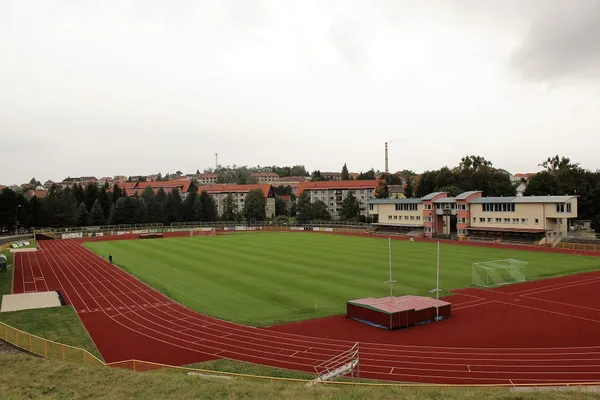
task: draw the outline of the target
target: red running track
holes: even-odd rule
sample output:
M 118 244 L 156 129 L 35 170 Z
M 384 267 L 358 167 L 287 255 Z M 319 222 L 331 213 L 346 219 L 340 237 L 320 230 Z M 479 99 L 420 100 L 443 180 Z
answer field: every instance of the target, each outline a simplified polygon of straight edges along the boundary
M 498 384 L 588 382 L 600 380 L 600 301 L 597 295 L 600 285 L 600 272 L 525 283 L 494 290 L 464 289 L 449 299 L 453 304 L 453 316 L 441 322 L 390 332 L 371 327 L 340 316 L 263 328 L 248 327 L 213 318 L 193 311 L 175 302 L 84 248 L 78 241 L 40 241 L 41 251 L 32 253 L 16 253 L 14 292 L 60 290 L 68 304 L 72 304 L 107 362 L 135 359 L 177 365 L 220 358 L 227 358 L 313 373 L 315 365 L 350 348 L 355 342 L 360 341 L 361 377 L 374 379 L 447 384 Z

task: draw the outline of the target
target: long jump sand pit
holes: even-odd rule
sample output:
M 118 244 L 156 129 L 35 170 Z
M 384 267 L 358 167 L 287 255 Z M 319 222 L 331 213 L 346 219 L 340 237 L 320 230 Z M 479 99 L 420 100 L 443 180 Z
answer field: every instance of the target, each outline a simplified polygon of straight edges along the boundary
M 2 302 L 0 308 L 0 312 L 6 312 L 23 310 L 28 309 L 48 308 L 53 307 L 60 307 L 62 304 L 58 292 L 53 291 L 28 293 L 4 295 L 2 298 Z

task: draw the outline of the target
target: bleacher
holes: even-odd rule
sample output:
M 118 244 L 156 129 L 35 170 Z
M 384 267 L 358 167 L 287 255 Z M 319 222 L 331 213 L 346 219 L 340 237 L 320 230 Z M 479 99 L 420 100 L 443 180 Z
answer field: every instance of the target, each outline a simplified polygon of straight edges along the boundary
M 517 232 L 504 232 L 482 231 L 472 231 L 468 237 L 468 241 L 473 241 L 495 243 L 527 245 L 529 246 L 533 245 L 545 236 L 542 234 L 536 234 Z
M 379 225 L 372 233 L 376 235 L 397 236 L 422 236 L 424 231 L 411 227 L 389 226 Z

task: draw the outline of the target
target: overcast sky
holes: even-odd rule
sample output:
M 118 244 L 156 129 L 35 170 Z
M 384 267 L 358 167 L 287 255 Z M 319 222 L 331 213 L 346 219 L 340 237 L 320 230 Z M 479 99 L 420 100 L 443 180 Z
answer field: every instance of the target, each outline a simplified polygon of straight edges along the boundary
M 390 169 L 424 170 L 456 165 L 464 154 L 478 154 L 513 173 L 533 171 L 544 158 L 556 154 L 568 156 L 590 169 L 600 168 L 600 0 L 438 0 L 291 1 L 279 0 L 154 0 L 56 0 L 52 1 L 0 0 L 0 184 L 20 183 L 31 178 L 60 180 L 67 176 L 165 173 L 180 170 L 187 174 L 214 165 L 214 153 L 219 152 L 219 164 L 258 165 L 304 164 L 309 170 L 338 171 L 346 161 L 350 170 L 384 169 L 384 141 L 390 141 Z

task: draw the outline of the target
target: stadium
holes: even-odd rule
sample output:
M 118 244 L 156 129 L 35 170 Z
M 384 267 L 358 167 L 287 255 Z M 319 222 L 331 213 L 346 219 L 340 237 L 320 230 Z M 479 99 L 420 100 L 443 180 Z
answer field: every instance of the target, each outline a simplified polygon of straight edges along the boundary
M 588 384 L 600 381 L 597 357 L 598 292 L 600 279 L 598 252 L 500 244 L 375 235 L 361 227 L 311 224 L 278 226 L 271 224 L 218 223 L 103 227 L 36 231 L 39 250 L 15 252 L 12 296 L 55 293 L 48 301 L 73 306 L 105 361 L 71 348 L 49 354 L 49 345 L 7 326 L 1 338 L 36 354 L 51 358 L 74 359 L 138 371 L 163 370 L 214 360 L 227 359 L 313 374 L 307 382 L 335 384 L 343 377 L 358 384 L 494 386 L 505 387 Z M 397 318 L 380 305 L 404 302 Z M 415 305 L 414 299 L 432 299 L 427 307 Z

